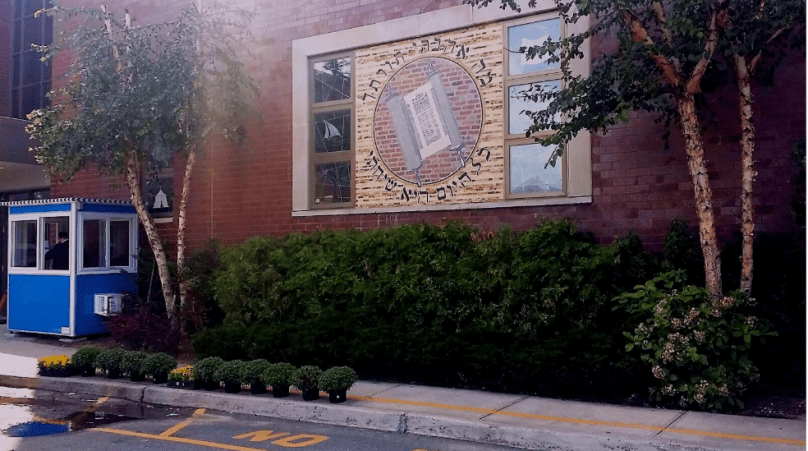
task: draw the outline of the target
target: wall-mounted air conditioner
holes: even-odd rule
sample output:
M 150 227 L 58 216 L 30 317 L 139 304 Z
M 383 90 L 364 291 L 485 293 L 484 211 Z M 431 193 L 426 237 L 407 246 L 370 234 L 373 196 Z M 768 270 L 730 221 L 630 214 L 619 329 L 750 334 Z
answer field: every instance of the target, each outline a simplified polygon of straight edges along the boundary
M 115 293 L 110 294 L 96 294 L 94 297 L 94 313 L 101 316 L 113 316 L 119 314 L 121 311 L 123 294 Z

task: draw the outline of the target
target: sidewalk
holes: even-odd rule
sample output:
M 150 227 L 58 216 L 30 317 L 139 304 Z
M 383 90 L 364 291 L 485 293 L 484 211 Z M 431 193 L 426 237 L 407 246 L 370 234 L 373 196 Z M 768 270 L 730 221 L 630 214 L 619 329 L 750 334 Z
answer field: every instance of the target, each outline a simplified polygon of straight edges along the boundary
M 182 390 L 149 384 L 110 380 L 102 377 L 44 378 L 36 377 L 36 358 L 49 355 L 74 352 L 74 346 L 64 346 L 53 338 L 53 345 L 37 343 L 28 336 L 8 334 L 3 325 L 0 334 L 0 386 L 16 387 L 113 397 L 151 404 L 210 409 L 311 422 L 447 438 L 532 449 L 577 450 L 675 450 L 682 449 L 717 450 L 805 450 L 806 420 L 787 420 L 576 402 L 526 396 L 376 382 L 359 382 L 349 391 L 348 400 L 345 404 L 330 404 L 326 396 L 317 401 L 305 402 L 296 394 L 278 400 L 270 396 Z

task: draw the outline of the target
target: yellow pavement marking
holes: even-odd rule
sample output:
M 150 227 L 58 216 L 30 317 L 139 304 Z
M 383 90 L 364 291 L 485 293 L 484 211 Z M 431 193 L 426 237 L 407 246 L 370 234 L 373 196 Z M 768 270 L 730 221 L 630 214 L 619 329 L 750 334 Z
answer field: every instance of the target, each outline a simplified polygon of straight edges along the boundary
M 677 428 L 661 428 L 656 426 L 632 423 L 615 422 L 564 417 L 494 410 L 481 408 L 417 401 L 349 395 L 348 398 L 361 401 L 376 402 L 417 406 L 430 407 L 439 409 L 465 411 L 490 415 L 500 415 L 539 420 L 589 425 L 608 426 L 635 429 L 642 429 L 681 434 L 706 436 L 739 440 L 796 445 L 806 446 L 806 441 L 768 437 L 744 435 Z
M 188 418 L 181 422 L 173 426 L 159 435 L 162 437 L 167 437 L 171 436 L 191 423 L 195 419 L 204 414 L 206 408 L 199 408 Z
M 250 438 L 250 442 L 258 442 L 280 438 L 285 436 L 292 435 L 288 432 L 281 432 L 275 433 L 271 430 L 257 430 L 259 431 L 254 431 L 232 437 L 234 439 L 243 439 Z
M 143 433 L 132 431 L 108 428 L 92 428 L 87 431 L 95 431 L 127 436 L 152 439 L 161 441 L 165 441 L 181 443 L 233 451 L 267 451 L 266 449 L 246 447 L 186 438 L 170 436 L 166 436 Z

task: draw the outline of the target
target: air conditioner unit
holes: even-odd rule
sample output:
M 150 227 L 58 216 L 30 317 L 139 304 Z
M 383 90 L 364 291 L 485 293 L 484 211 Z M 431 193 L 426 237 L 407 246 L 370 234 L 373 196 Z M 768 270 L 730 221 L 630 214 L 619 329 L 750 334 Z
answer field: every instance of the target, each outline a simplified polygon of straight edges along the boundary
M 110 294 L 96 294 L 94 297 L 94 313 L 100 316 L 113 316 L 119 314 L 121 311 L 123 294 L 117 294 L 114 293 Z

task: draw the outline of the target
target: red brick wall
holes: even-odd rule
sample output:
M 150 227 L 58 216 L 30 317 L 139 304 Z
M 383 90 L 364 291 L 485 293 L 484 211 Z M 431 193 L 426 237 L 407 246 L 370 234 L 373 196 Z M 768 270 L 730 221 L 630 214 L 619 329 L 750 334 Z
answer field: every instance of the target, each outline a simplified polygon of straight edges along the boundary
M 195 172 L 190 203 L 188 237 L 192 246 L 201 246 L 210 238 L 219 238 L 227 245 L 255 235 L 277 235 L 320 228 L 376 228 L 408 223 L 462 220 L 483 228 L 497 228 L 507 224 L 518 230 L 532 227 L 542 218 L 575 218 L 583 230 L 591 231 L 602 243 L 633 230 L 643 236 L 649 247 L 658 250 L 673 218 L 696 224 L 692 188 L 681 139 L 673 129 L 670 150 L 664 150 L 663 129 L 650 115 L 636 114 L 629 123 L 614 127 L 606 136 L 593 136 L 593 203 L 586 205 L 383 214 L 371 214 L 291 218 L 292 178 L 292 89 L 291 42 L 295 39 L 361 26 L 460 4 L 460 0 L 383 0 L 370 2 L 313 0 L 309 2 L 277 2 L 258 13 L 251 27 L 253 35 L 248 66 L 262 88 L 258 106 L 264 114 L 262 124 L 248 129 L 250 141 L 246 149 L 213 142 L 201 158 Z M 759 231 L 792 231 L 797 229 L 789 208 L 795 188 L 791 182 L 796 170 L 791 160 L 791 143 L 805 136 L 805 65 L 802 58 L 793 58 L 778 71 L 774 90 L 767 91 L 757 86 L 757 156 L 759 173 L 755 187 Z M 740 224 L 738 199 L 740 182 L 737 100 L 730 86 L 724 92 L 709 99 L 717 114 L 707 122 L 706 143 L 719 237 L 725 241 Z M 125 191 L 108 188 L 108 182 L 90 173 L 78 176 L 69 186 L 54 186 L 54 194 L 90 196 L 125 196 Z M 130 10 L 144 22 L 165 19 L 170 1 L 127 2 Z M 180 193 L 181 176 L 175 176 L 175 192 Z

